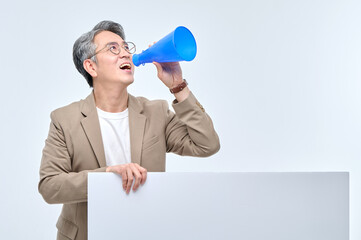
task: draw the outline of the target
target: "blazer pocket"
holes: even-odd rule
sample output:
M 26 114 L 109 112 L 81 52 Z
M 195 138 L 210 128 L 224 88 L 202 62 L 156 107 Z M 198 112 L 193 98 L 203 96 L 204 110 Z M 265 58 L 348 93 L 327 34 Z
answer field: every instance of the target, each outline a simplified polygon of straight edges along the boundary
M 57 222 L 56 226 L 59 232 L 63 235 L 72 240 L 74 240 L 77 234 L 78 228 L 75 224 L 70 221 L 66 219 L 61 216 L 60 216 Z
M 151 147 L 157 143 L 159 142 L 159 137 L 157 136 L 155 136 L 151 138 L 146 140 L 143 142 L 143 146 L 142 149 L 145 150 Z

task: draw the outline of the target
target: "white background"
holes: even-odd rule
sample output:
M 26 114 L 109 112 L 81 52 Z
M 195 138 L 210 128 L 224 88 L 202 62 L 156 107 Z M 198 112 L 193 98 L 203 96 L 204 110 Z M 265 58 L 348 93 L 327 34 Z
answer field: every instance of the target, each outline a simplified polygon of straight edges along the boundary
M 1 27 L 0 50 L 1 95 L 0 158 L 2 165 L 0 172 L 0 235 L 2 239 L 54 239 L 56 232 L 55 225 L 61 205 L 46 205 L 37 191 L 38 173 L 42 150 L 50 122 L 49 114 L 52 110 L 86 97 L 90 91 L 85 80 L 76 70 L 72 61 L 72 47 L 75 40 L 102 20 L 111 20 L 121 23 L 125 29 L 127 40 L 136 42 L 139 52 L 180 25 L 188 27 L 196 37 L 199 52 L 193 62 L 182 63 L 184 75 L 191 89 L 212 117 L 221 141 L 221 151 L 209 159 L 182 158 L 172 154 L 168 155 L 167 171 L 281 171 L 350 171 L 350 208 L 351 240 L 361 239 L 361 189 L 361 81 L 361 1 L 310 0 L 300 1 L 278 0 L 258 0 L 250 1 L 236 0 L 210 1 L 196 0 L 170 1 L 166 0 L 138 1 L 24 1 L 1 1 L 0 12 Z M 165 99 L 171 102 L 173 97 L 156 77 L 155 67 L 149 64 L 136 69 L 135 82 L 129 89 L 132 94 L 145 96 L 151 99 Z

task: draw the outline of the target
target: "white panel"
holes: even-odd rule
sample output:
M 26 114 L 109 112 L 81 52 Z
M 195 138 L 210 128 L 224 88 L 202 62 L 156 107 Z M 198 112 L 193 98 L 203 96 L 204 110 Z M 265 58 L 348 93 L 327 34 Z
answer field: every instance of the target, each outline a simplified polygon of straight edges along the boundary
M 90 173 L 89 177 L 88 194 L 88 224 L 89 240 L 108 239 L 206 239 L 289 240 L 347 240 L 349 236 L 348 173 L 149 173 L 147 182 L 136 192 L 132 192 L 128 195 L 122 190 L 121 177 L 115 174 L 103 173 Z

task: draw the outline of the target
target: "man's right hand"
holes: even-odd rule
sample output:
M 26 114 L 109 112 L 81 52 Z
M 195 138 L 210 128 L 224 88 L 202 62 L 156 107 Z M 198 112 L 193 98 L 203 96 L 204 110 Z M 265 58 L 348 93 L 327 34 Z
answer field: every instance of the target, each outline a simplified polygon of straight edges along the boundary
M 136 163 L 131 163 L 127 164 L 124 164 L 112 166 L 107 167 L 106 172 L 113 172 L 119 174 L 122 178 L 123 188 L 126 192 L 128 195 L 129 193 L 134 179 L 135 181 L 133 187 L 133 191 L 136 191 L 140 184 L 144 184 L 146 180 L 147 176 L 147 170 Z

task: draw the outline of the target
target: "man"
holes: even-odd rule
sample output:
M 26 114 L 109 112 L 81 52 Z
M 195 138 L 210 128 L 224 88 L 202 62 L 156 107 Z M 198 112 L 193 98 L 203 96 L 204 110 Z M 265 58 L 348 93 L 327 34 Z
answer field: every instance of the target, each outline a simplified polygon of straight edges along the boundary
M 132 62 L 133 44 L 125 41 L 123 29 L 120 24 L 109 21 L 102 21 L 89 32 L 82 35 L 75 43 L 73 49 L 73 59 L 78 71 L 82 74 L 93 89 L 92 93 L 85 99 L 56 110 L 51 113 L 51 121 L 49 133 L 43 152 L 40 173 L 39 191 L 47 203 L 64 203 L 61 214 L 57 223 L 58 232 L 57 239 L 74 239 L 78 240 L 87 239 L 87 172 L 113 172 L 121 175 L 124 189 L 129 194 L 133 183 L 133 192 L 146 181 L 147 171 L 165 171 L 165 160 L 166 152 L 172 152 L 182 155 L 205 157 L 215 153 L 220 149 L 219 141 L 211 120 L 189 89 L 183 77 L 179 63 L 154 63 L 157 69 L 159 79 L 173 92 L 176 99 L 173 104 L 175 114 L 169 110 L 166 101 L 150 101 L 141 97 L 134 97 L 127 92 L 127 88 L 134 80 L 134 66 Z

